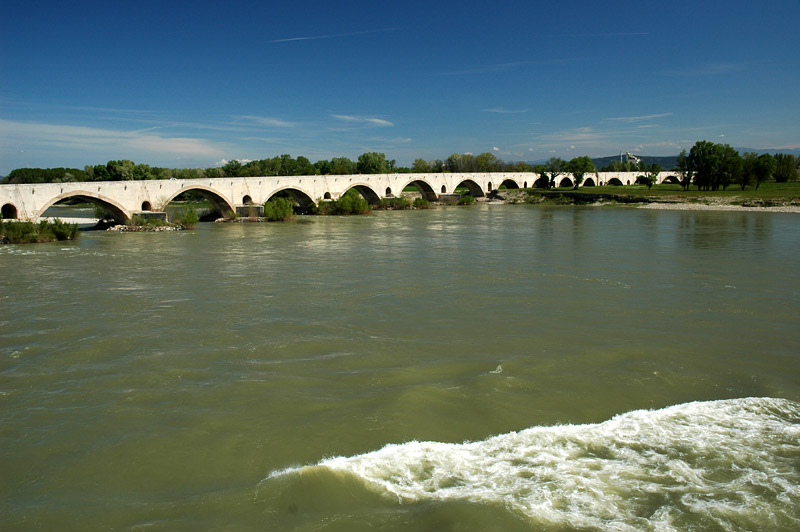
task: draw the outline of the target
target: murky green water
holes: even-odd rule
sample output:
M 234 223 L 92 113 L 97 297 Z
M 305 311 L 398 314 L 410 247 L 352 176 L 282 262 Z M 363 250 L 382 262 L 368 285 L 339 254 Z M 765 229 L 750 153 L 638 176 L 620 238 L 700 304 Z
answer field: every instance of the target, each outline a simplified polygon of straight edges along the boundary
M 84 234 L 77 243 L 0 247 L 0 527 L 4 530 L 653 530 L 797 529 L 800 509 L 800 218 L 791 214 L 644 211 L 632 209 L 478 206 L 407 212 L 381 212 L 369 217 L 314 217 L 287 224 L 206 224 L 185 233 Z

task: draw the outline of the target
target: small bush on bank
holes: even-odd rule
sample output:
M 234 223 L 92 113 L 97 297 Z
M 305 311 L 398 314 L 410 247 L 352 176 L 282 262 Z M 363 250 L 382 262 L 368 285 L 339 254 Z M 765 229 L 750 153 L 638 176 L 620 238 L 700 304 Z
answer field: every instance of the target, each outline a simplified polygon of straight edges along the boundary
M 475 203 L 475 199 L 472 195 L 466 194 L 460 197 L 457 203 L 457 205 L 472 205 Z
M 413 207 L 417 209 L 427 209 L 431 208 L 431 203 L 427 200 L 425 198 L 420 197 L 416 198 L 413 203 Z
M 356 191 L 352 189 L 337 200 L 329 201 L 322 201 L 318 204 L 316 212 L 319 214 L 344 215 L 351 215 L 368 214 L 372 212 L 372 208 L 367 201 Z
M 196 210 L 191 206 L 187 206 L 180 213 L 175 220 L 175 222 L 185 229 L 194 229 L 199 221 L 199 216 Z
M 12 244 L 29 243 L 38 243 L 69 240 L 77 239 L 78 233 L 78 228 L 77 224 L 68 224 L 57 219 L 52 222 L 46 220 L 42 220 L 37 224 L 30 222 L 18 221 L 2 222 L 2 238 L 3 242 Z
M 141 215 L 133 215 L 132 219 L 126 224 L 130 226 L 143 227 L 159 227 L 169 225 L 167 221 L 161 218 L 140 216 Z
M 294 215 L 293 208 L 293 203 L 287 199 L 282 197 L 276 197 L 271 199 L 264 204 L 264 217 L 269 221 L 287 221 L 292 219 Z

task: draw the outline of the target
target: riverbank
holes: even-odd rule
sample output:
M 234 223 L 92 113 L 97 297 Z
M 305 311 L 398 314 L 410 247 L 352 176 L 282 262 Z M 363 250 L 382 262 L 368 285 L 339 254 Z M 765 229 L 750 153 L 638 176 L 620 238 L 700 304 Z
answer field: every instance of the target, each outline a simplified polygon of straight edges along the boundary
M 800 195 L 790 194 L 777 194 L 760 191 L 749 191 L 738 194 L 733 191 L 711 192 L 688 191 L 684 193 L 664 190 L 653 189 L 648 189 L 607 192 L 595 192 L 584 189 L 576 190 L 501 190 L 488 200 L 494 203 L 515 203 L 569 205 L 610 205 L 631 206 L 644 209 L 669 210 L 705 210 L 751 212 L 777 212 L 800 213 Z

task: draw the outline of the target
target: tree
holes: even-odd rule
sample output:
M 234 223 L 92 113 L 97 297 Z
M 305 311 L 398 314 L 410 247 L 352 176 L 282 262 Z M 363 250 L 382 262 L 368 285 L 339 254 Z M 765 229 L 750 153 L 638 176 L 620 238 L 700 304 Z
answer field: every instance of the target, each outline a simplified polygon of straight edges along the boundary
M 502 170 L 503 161 L 499 160 L 495 155 L 489 152 L 485 152 L 478 155 L 475 159 L 475 169 L 479 172 L 496 172 Z
M 349 175 L 355 173 L 355 166 L 354 162 L 347 158 L 343 157 L 336 157 L 331 160 L 331 173 L 335 175 Z
M 430 167 L 428 163 L 423 158 L 419 158 L 414 160 L 411 168 L 412 172 L 417 173 L 426 173 L 430 171 Z
M 798 158 L 791 154 L 783 154 L 779 153 L 774 156 L 776 163 L 776 167 L 774 172 L 775 182 L 784 183 L 790 181 L 794 181 L 798 179 Z
M 741 172 L 737 181 L 740 185 L 743 191 L 746 186 L 755 184 L 756 191 L 761 183 L 770 179 L 775 170 L 777 165 L 775 160 L 771 155 L 767 154 L 745 153 L 743 160 L 743 171 Z
M 574 189 L 578 189 L 584 179 L 585 173 L 596 172 L 596 167 L 592 160 L 587 156 L 581 156 L 572 159 L 568 165 L 568 170 L 573 174 L 574 180 Z
M 688 190 L 693 178 L 694 171 L 685 149 L 683 149 L 676 159 L 677 167 L 679 173 L 681 177 L 681 184 L 684 191 Z
M 356 167 L 357 172 L 363 174 L 374 174 L 389 173 L 389 164 L 387 161 L 384 153 L 374 152 L 369 152 L 363 154 L 358 157 L 358 161 Z
M 567 163 L 562 158 L 552 157 L 544 164 L 544 170 L 545 184 L 544 188 L 548 189 L 555 186 L 555 182 L 557 177 L 566 171 Z
M 644 181 L 649 190 L 656 182 L 659 174 L 662 170 L 661 166 L 657 163 L 653 163 L 646 171 L 644 177 Z

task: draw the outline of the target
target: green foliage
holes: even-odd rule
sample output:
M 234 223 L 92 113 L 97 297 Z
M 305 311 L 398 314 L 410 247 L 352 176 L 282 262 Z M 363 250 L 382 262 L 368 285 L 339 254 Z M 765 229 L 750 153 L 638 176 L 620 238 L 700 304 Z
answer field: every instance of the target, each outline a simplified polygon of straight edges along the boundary
M 475 203 L 475 199 L 472 195 L 468 194 L 463 194 L 465 195 L 461 195 L 457 203 L 457 205 L 472 205 Z
M 367 201 L 354 189 L 350 189 L 337 200 L 331 201 L 323 201 L 319 203 L 317 211 L 320 214 L 343 215 L 354 215 L 367 214 L 371 213 L 372 208 Z
M 691 149 L 686 162 L 694 172 L 694 183 L 700 190 L 715 190 L 724 189 L 733 182 L 737 182 L 739 175 L 742 171 L 742 160 L 737 151 L 727 144 L 717 144 L 707 141 L 698 141 Z
M 159 227 L 169 225 L 167 221 L 161 218 L 144 216 L 138 215 L 133 215 L 133 216 L 127 224 L 127 225 L 131 226 L 140 227 Z M 177 218 L 181 217 L 179 214 Z
M 264 216 L 269 221 L 287 221 L 293 218 L 293 202 L 286 198 L 282 197 L 273 197 L 264 204 Z
M 174 221 L 178 224 L 185 229 L 194 229 L 199 221 L 199 217 L 195 209 L 190 205 L 184 208 L 176 218 Z
M 757 155 L 756 153 L 745 153 L 743 160 L 743 170 L 739 176 L 738 182 L 741 186 L 741 190 L 744 190 L 746 186 L 755 184 L 755 189 L 758 189 L 760 185 L 771 177 L 777 168 L 777 163 L 775 158 L 768 154 Z
M 31 222 L 17 221 L 2 222 L 2 228 L 3 240 L 7 243 L 17 244 L 22 243 L 37 243 L 70 240 L 77 238 L 78 234 L 78 228 L 77 224 L 73 224 L 65 223 L 58 219 L 51 222 L 42 219 L 37 225 Z
M 774 155 L 776 166 L 774 173 L 775 181 L 779 183 L 785 183 L 789 181 L 796 181 L 798 178 L 798 163 L 800 163 L 799 158 L 789 154 L 779 154 Z
M 408 197 L 404 196 L 393 198 L 383 198 L 380 203 L 379 208 L 385 210 L 403 210 L 411 208 L 412 204 Z
M 82 170 L 67 168 L 50 168 L 46 169 L 38 168 L 22 168 L 12 170 L 5 179 L 3 183 L 10 184 L 32 184 L 58 182 L 70 182 L 87 181 L 87 174 Z
M 376 152 L 363 153 L 358 157 L 358 161 L 356 165 L 357 172 L 363 174 L 375 174 L 388 173 L 394 165 L 394 161 L 387 161 L 384 153 Z
M 427 199 L 420 197 L 416 198 L 413 203 L 413 207 L 417 209 L 427 209 L 431 208 L 431 204 Z
M 650 189 L 656 182 L 659 174 L 662 170 L 661 166 L 657 163 L 653 163 L 649 168 L 648 166 L 646 173 L 642 176 L 636 181 L 641 181 L 641 183 L 645 185 Z
M 574 188 L 577 189 L 583 181 L 585 174 L 591 172 L 595 172 L 596 168 L 592 160 L 587 156 L 582 156 L 571 159 L 567 166 L 567 170 L 573 174 L 574 180 Z

